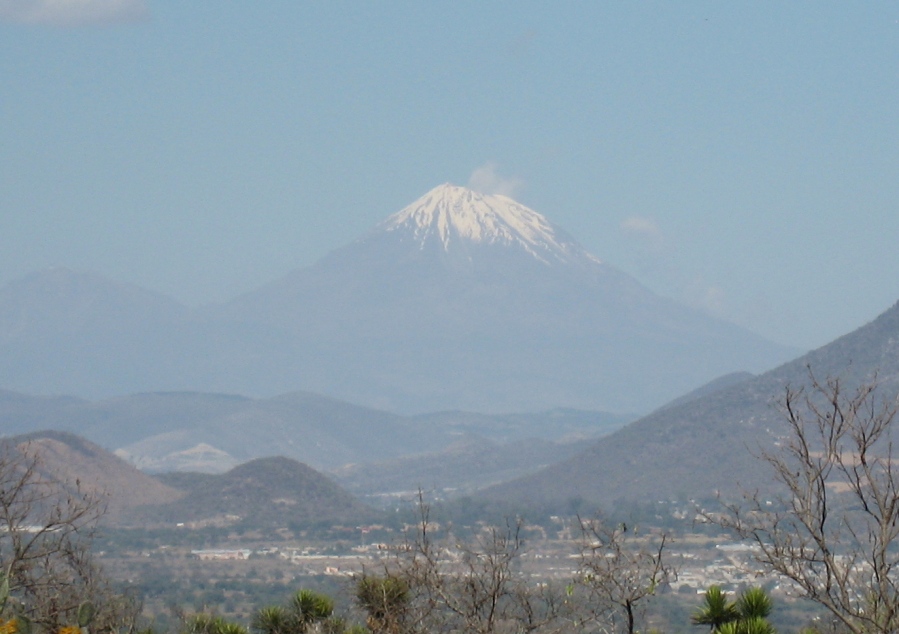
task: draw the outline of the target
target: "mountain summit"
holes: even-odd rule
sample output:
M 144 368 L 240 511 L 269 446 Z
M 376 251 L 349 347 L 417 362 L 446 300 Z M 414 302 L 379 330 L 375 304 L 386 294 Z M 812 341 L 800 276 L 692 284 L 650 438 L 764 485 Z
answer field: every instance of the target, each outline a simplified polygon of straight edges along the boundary
M 378 230 L 411 236 L 422 250 L 435 243 L 448 252 L 457 247 L 459 242 L 470 242 L 488 245 L 500 245 L 522 249 L 544 263 L 565 263 L 575 256 L 592 258 L 580 246 L 543 216 L 506 196 L 482 194 L 469 189 L 447 183 L 435 188 L 379 225 Z
M 223 322 L 259 326 L 268 338 L 282 336 L 265 355 L 258 351 L 217 364 L 219 368 L 241 368 L 251 379 L 265 377 L 286 391 L 292 379 L 303 388 L 371 406 L 407 413 L 451 409 L 492 412 L 541 410 L 559 406 L 616 411 L 645 411 L 716 377 L 735 370 L 761 371 L 792 356 L 791 352 L 735 326 L 653 294 L 633 278 L 597 258 L 542 215 L 504 196 L 487 195 L 444 183 L 386 219 L 361 238 L 325 256 L 319 262 L 223 306 L 217 317 Z M 277 358 L 286 365 L 278 375 L 272 371 Z

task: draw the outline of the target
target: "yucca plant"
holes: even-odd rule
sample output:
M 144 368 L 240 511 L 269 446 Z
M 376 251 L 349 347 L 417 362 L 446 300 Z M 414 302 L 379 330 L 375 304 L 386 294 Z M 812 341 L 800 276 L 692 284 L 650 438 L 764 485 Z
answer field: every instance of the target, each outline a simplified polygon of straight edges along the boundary
M 747 620 L 757 618 L 766 619 L 770 614 L 772 607 L 772 602 L 770 598 L 763 588 L 759 587 L 752 587 L 745 590 L 741 595 L 736 604 L 737 610 L 741 618 Z
M 291 599 L 288 607 L 276 606 L 269 606 L 261 608 L 254 613 L 251 622 L 251 628 L 260 634 L 302 634 L 311 630 L 318 624 L 323 624 L 323 629 L 329 632 L 338 628 L 339 624 L 336 620 L 331 624 L 334 607 L 334 601 L 326 595 L 309 590 L 301 589 Z
M 257 610 L 254 614 L 251 621 L 251 629 L 262 634 L 291 634 L 293 626 L 291 615 L 288 610 L 281 606 L 266 606 Z
M 775 634 L 775 629 L 765 618 L 759 617 L 753 617 L 749 618 L 744 618 L 726 623 L 719 627 L 717 631 L 718 634 Z
M 300 627 L 299 632 L 305 632 L 312 624 L 323 621 L 332 615 L 334 610 L 334 601 L 326 595 L 309 590 L 303 589 L 296 593 L 291 602 L 291 606 L 293 610 Z
M 230 622 L 221 617 L 204 613 L 198 613 L 185 619 L 182 629 L 182 634 L 247 634 L 247 629 L 236 623 Z
M 772 602 L 765 590 L 760 587 L 747 588 L 735 602 L 729 601 L 721 588 L 714 585 L 708 588 L 705 596 L 704 605 L 697 610 L 691 618 L 693 624 L 710 626 L 710 631 L 717 634 L 775 634 L 775 629 L 767 620 L 772 608 Z
M 691 617 L 692 623 L 696 625 L 708 625 L 711 632 L 716 632 L 722 626 L 739 618 L 736 604 L 728 599 L 725 592 L 718 585 L 712 585 L 706 591 L 703 604 Z

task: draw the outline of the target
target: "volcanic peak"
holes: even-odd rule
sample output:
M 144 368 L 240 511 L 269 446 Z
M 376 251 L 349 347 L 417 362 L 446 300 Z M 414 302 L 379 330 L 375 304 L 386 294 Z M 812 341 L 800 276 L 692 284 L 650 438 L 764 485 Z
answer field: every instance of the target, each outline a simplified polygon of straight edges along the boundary
M 435 188 L 408 206 L 387 218 L 380 228 L 389 232 L 409 232 L 422 248 L 430 241 L 438 240 L 446 252 L 454 241 L 467 241 L 486 244 L 496 244 L 521 247 L 537 259 L 548 264 L 553 261 L 569 261 L 572 257 L 585 255 L 598 262 L 596 258 L 587 254 L 580 245 L 566 236 L 543 216 L 506 196 L 484 194 L 462 187 L 446 183 Z

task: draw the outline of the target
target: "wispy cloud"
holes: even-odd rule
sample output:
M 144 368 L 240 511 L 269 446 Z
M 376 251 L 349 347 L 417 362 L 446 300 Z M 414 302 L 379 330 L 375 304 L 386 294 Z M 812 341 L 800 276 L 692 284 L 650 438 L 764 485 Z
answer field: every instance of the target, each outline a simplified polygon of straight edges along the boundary
M 621 229 L 628 233 L 645 235 L 652 237 L 657 237 L 661 236 L 661 231 L 657 223 L 653 220 L 648 218 L 637 216 L 632 216 L 621 221 L 620 225 Z
M 636 238 L 642 243 L 643 247 L 655 252 L 661 251 L 665 245 L 666 239 L 660 227 L 653 219 L 641 216 L 632 216 L 622 220 L 619 225 L 620 229 L 627 235 Z
M 622 219 L 619 223 L 619 230 L 622 234 L 623 242 L 629 246 L 628 252 L 640 278 L 659 281 L 669 288 L 673 286 L 682 286 L 677 280 L 675 261 L 676 250 L 667 237 L 658 223 L 652 218 L 639 215 L 633 215 Z
M 523 184 L 521 180 L 514 178 L 505 178 L 500 176 L 497 172 L 497 165 L 491 161 L 474 170 L 469 178 L 468 187 L 484 194 L 502 195 L 512 198 L 516 192 L 520 190 Z
M 728 299 L 723 288 L 709 283 L 700 277 L 697 277 L 689 282 L 683 292 L 683 299 L 686 303 L 718 317 L 727 317 Z
M 11 22 L 62 27 L 73 27 L 111 24 L 140 21 L 149 17 L 149 10 L 144 0 L 0 0 L 0 20 Z

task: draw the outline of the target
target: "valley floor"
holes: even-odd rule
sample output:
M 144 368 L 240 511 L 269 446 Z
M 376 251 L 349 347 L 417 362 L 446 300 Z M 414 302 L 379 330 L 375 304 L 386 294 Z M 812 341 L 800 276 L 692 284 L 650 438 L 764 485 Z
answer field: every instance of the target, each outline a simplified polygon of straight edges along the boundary
M 176 532 L 117 531 L 108 536 L 100 553 L 105 569 L 115 579 L 144 597 L 144 614 L 163 629 L 170 629 L 180 613 L 210 611 L 247 623 L 253 611 L 260 606 L 281 603 L 300 588 L 319 589 L 337 598 L 338 605 L 351 606 L 353 577 L 365 571 L 379 570 L 389 552 L 388 543 L 396 541 L 398 533 L 379 527 L 333 527 L 328 535 L 230 534 L 186 529 Z M 751 569 L 751 550 L 723 535 L 688 533 L 678 536 L 666 552 L 667 561 L 677 569 L 676 580 L 649 603 L 646 618 L 666 632 L 692 632 L 688 616 L 701 600 L 701 592 L 714 583 L 732 592 L 751 585 L 764 585 L 770 592 L 776 604 L 775 622 L 797 630 L 819 614 L 794 598 L 776 579 L 764 578 Z M 568 583 L 578 566 L 576 541 L 572 538 L 566 521 L 559 520 L 555 531 L 542 527 L 528 527 L 525 533 L 527 547 L 520 560 L 521 571 L 538 582 Z

